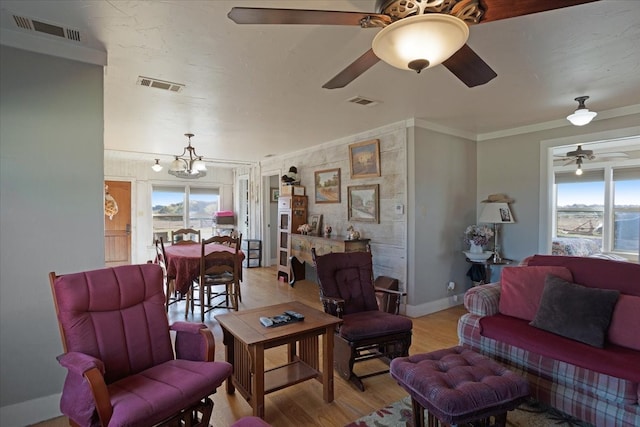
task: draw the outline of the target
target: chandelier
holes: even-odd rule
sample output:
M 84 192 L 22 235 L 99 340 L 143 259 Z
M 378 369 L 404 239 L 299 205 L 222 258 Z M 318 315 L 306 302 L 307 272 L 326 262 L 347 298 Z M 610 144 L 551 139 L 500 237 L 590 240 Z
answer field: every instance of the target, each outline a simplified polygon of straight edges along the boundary
M 175 160 L 171 164 L 169 170 L 169 174 L 180 178 L 189 179 L 195 179 L 206 176 L 206 167 L 205 163 L 202 159 L 202 156 L 197 155 L 195 149 L 191 144 L 191 138 L 195 135 L 191 133 L 187 133 L 184 135 L 188 137 L 188 146 L 184 148 L 182 155 L 178 156 L 175 156 Z

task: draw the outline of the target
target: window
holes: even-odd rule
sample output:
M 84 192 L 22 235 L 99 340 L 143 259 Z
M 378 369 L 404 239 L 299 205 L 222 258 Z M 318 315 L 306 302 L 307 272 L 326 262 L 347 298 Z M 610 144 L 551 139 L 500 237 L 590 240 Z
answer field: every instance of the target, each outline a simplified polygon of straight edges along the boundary
M 558 237 L 573 237 L 588 238 L 597 241 L 604 252 L 613 252 L 630 257 L 637 256 L 640 249 L 640 166 L 608 166 L 597 169 L 586 169 L 581 177 L 572 172 L 555 171 L 555 198 L 554 217 L 555 221 L 554 234 Z
M 171 230 L 188 227 L 200 230 L 202 239 L 213 236 L 213 214 L 218 211 L 219 203 L 219 192 L 217 188 L 204 188 L 189 186 L 154 186 L 152 188 L 152 217 L 154 238 L 162 237 L 165 242 L 169 241 Z

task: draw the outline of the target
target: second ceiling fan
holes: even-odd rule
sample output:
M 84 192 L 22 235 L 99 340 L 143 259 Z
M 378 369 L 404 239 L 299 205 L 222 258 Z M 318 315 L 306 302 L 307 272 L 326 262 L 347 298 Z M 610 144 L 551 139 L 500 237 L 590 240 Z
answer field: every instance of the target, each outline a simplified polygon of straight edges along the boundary
M 234 7 L 227 16 L 237 24 L 295 24 L 318 25 L 350 25 L 365 28 L 383 28 L 374 39 L 371 48 L 326 83 L 322 88 L 334 89 L 346 86 L 382 59 L 397 68 L 414 70 L 418 72 L 441 63 L 468 87 L 483 85 L 497 76 L 494 70 L 479 57 L 466 43 L 468 36 L 468 25 L 493 21 L 597 1 L 592 0 L 381 0 L 376 0 L 376 13 L 270 8 Z M 414 41 L 411 53 L 398 53 L 398 45 L 403 32 Z M 436 36 L 431 43 L 415 43 L 417 33 L 427 31 Z M 443 52 L 443 45 L 448 45 L 449 52 Z

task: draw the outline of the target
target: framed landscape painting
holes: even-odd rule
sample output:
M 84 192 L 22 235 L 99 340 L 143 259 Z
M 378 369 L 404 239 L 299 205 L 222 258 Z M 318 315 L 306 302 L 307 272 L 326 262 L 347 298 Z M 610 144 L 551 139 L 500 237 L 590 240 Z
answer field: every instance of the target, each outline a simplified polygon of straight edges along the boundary
M 351 178 L 360 178 L 377 177 L 381 176 L 380 163 L 379 140 L 376 139 L 353 144 L 349 146 L 349 156 L 350 162 Z
M 372 185 L 350 186 L 348 188 L 348 221 L 355 221 L 379 223 L 379 184 Z
M 340 174 L 340 168 L 330 169 L 315 172 L 315 203 L 341 203 Z
M 278 202 L 279 194 L 279 188 L 272 188 L 274 187 L 270 188 L 270 193 L 271 195 L 270 200 L 272 203 L 276 203 Z

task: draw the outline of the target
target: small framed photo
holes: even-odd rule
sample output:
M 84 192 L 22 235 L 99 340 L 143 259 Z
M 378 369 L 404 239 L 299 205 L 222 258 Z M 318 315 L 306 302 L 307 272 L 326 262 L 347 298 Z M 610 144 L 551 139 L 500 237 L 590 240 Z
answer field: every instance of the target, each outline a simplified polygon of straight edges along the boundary
M 376 139 L 357 143 L 349 145 L 349 154 L 351 178 L 362 178 L 377 177 L 381 176 L 380 161 L 379 140 Z
M 311 231 L 309 232 L 313 235 L 319 235 L 321 228 L 322 218 L 322 214 L 313 214 L 308 216 L 308 223 L 311 227 Z
M 379 223 L 379 184 L 373 185 L 348 186 L 348 221 L 355 221 Z
M 340 168 L 335 169 L 331 169 L 318 171 L 315 172 L 315 203 L 341 203 L 340 172 Z
M 270 188 L 270 192 L 271 196 L 270 197 L 270 201 L 273 203 L 277 203 L 278 201 L 280 191 L 279 188 Z

